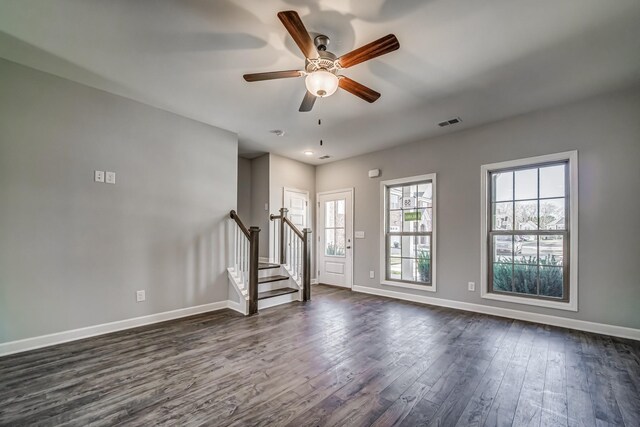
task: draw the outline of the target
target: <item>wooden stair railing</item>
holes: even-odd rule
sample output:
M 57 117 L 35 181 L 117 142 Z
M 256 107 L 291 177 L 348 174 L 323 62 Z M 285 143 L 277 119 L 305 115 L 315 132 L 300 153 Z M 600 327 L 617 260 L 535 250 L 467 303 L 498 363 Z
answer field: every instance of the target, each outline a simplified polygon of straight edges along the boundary
M 302 283 L 303 295 L 303 301 L 309 301 L 311 297 L 311 229 L 305 228 L 301 231 L 291 222 L 287 216 L 288 209 L 284 208 L 280 208 L 280 215 L 270 215 L 270 221 L 279 220 L 279 264 L 287 266 L 294 280 Z
M 235 222 L 237 226 L 234 230 L 234 267 L 244 284 L 248 284 L 247 288 L 249 296 L 248 313 L 250 315 L 258 313 L 258 280 L 259 258 L 259 238 L 260 228 L 253 226 L 247 228 L 234 210 L 230 210 L 230 216 Z

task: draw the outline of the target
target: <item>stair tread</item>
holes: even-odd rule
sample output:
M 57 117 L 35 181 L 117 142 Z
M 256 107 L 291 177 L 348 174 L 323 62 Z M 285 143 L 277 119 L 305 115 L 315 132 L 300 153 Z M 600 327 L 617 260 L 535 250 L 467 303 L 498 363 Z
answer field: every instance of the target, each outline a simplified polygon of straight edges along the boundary
M 280 266 L 280 264 L 267 263 L 259 263 L 258 268 L 260 270 L 270 269 L 275 268 L 279 268 Z
M 265 283 L 287 280 L 290 278 L 288 276 L 280 275 L 273 275 L 275 276 L 270 276 L 258 278 L 258 284 Z
M 293 293 L 298 291 L 298 289 L 291 288 L 287 287 L 283 287 L 285 288 L 281 288 L 267 291 L 261 292 L 258 293 L 258 300 L 288 294 Z

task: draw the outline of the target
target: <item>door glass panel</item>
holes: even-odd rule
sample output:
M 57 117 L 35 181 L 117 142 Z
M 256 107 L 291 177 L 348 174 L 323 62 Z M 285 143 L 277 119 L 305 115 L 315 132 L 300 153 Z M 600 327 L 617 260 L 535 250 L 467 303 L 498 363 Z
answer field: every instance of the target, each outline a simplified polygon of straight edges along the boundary
M 326 229 L 325 232 L 325 255 L 327 255 L 331 256 L 336 255 L 336 247 L 335 230 L 333 229 Z
M 325 204 L 325 227 L 334 227 L 335 225 L 335 201 L 326 201 Z
M 343 199 L 336 201 L 336 213 L 335 226 L 340 228 L 344 228 L 345 226 L 345 205 L 346 201 Z
M 343 228 L 337 228 L 339 229 L 335 229 L 336 239 L 336 248 L 335 255 L 338 256 L 345 256 L 346 239 L 345 238 L 345 229 Z

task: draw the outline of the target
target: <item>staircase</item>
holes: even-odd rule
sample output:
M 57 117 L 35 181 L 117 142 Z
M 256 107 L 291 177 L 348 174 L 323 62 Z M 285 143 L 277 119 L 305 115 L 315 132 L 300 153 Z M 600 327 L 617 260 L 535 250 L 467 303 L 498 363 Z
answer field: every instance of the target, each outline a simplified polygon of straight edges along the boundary
M 287 217 L 287 210 L 283 208 L 278 216 L 270 215 L 270 221 L 279 221 L 279 250 L 278 263 L 262 263 L 258 262 L 259 227 L 246 227 L 235 211 L 230 212 L 229 232 L 230 254 L 230 265 L 227 269 L 230 282 L 237 293 L 239 301 L 236 309 L 246 315 L 256 314 L 259 310 L 296 301 L 310 301 L 310 229 L 298 230 Z

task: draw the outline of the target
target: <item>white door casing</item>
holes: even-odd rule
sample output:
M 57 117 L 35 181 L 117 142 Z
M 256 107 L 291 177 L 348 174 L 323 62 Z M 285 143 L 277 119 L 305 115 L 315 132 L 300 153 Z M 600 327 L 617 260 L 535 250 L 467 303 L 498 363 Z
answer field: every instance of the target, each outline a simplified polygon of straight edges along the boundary
M 353 282 L 353 189 L 321 193 L 317 194 L 318 206 L 317 216 L 318 220 L 316 241 L 318 242 L 317 251 L 318 282 L 343 287 L 352 288 Z

